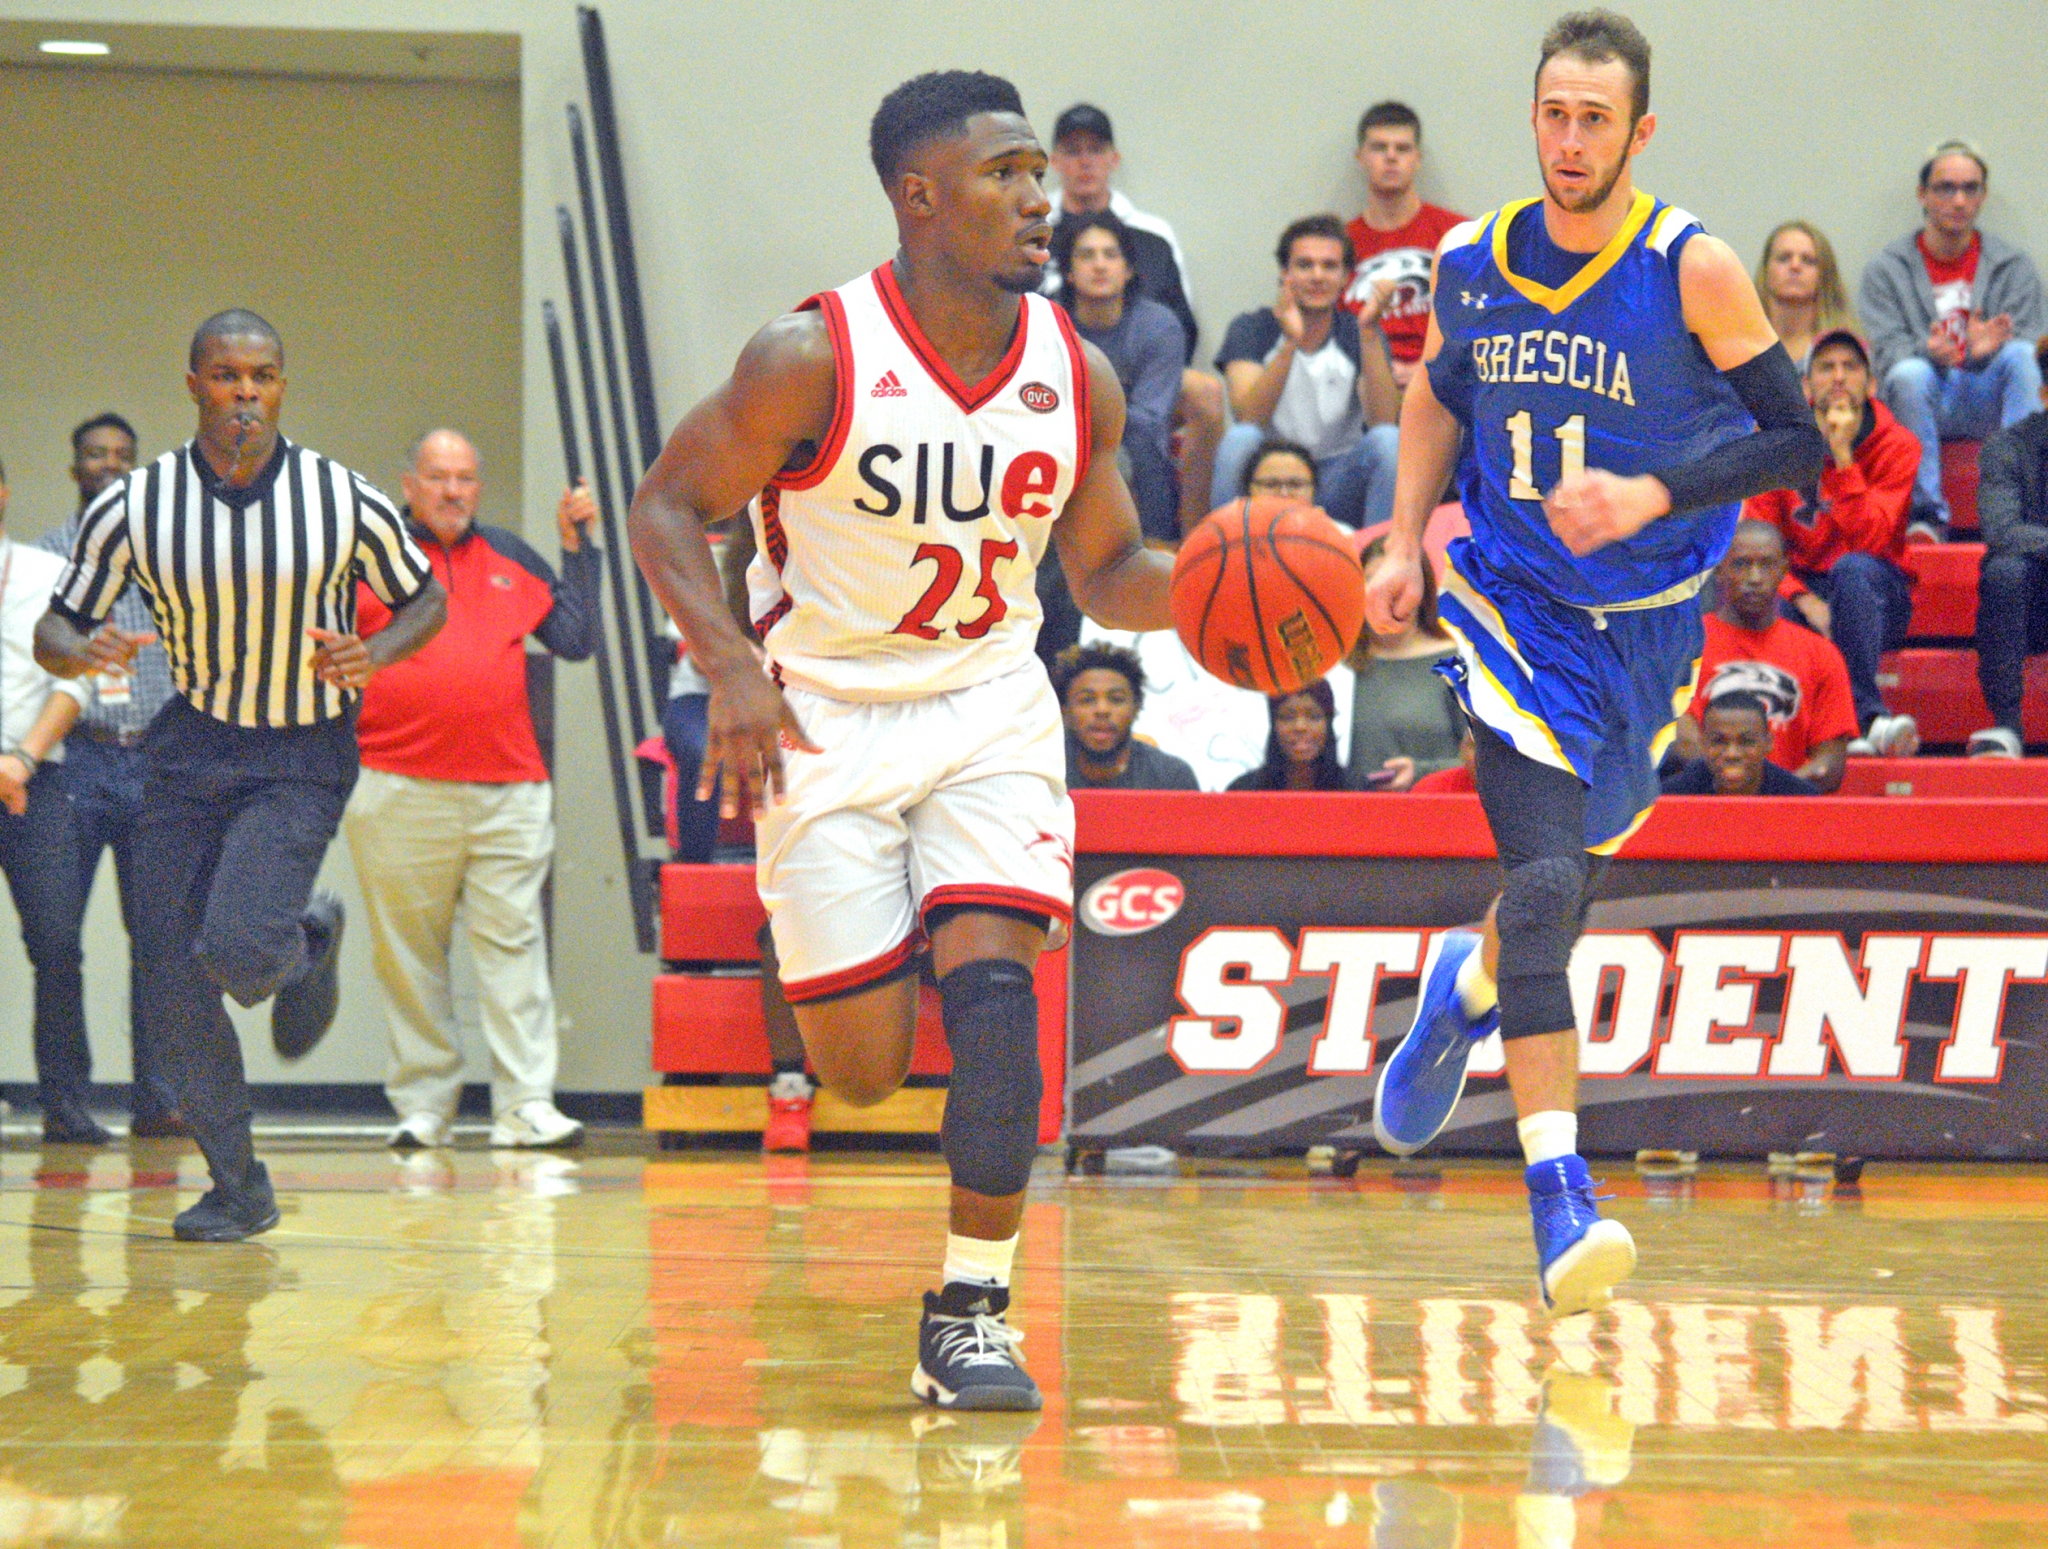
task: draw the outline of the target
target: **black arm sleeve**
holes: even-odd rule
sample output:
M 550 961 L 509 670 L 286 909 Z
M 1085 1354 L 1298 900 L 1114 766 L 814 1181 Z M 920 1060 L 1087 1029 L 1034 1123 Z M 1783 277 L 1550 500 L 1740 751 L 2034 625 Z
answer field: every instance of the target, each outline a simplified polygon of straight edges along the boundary
M 1756 433 L 1722 446 L 1693 461 L 1656 472 L 1656 476 L 1669 490 L 1672 514 L 1738 501 L 1772 490 L 1803 487 L 1817 480 L 1829 461 L 1828 448 L 1815 423 L 1796 369 L 1781 342 L 1723 375 L 1758 424 Z

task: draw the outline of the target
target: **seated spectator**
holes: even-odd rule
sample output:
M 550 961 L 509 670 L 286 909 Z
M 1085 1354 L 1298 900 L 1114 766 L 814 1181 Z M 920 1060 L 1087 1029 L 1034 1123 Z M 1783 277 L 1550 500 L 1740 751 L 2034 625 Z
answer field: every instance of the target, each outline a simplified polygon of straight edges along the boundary
M 1055 236 L 1052 253 L 1066 280 L 1057 299 L 1071 315 L 1081 336 L 1104 352 L 1124 389 L 1127 407 L 1122 452 L 1128 464 L 1130 486 L 1146 538 L 1175 546 L 1183 533 L 1170 444 L 1174 408 L 1180 392 L 1185 355 L 1185 334 L 1173 312 L 1136 290 L 1130 231 L 1105 210 L 1063 221 Z
M 1433 564 L 1422 565 L 1422 599 L 1409 623 L 1396 635 L 1382 636 L 1365 627 L 1348 661 L 1355 672 L 1348 767 L 1355 782 L 1396 791 L 1409 789 L 1419 777 L 1456 766 L 1465 721 L 1447 681 L 1435 669 L 1455 649 L 1437 614 L 1437 590 Z M 1374 538 L 1361 553 L 1367 583 L 1384 558 L 1385 538 Z
M 1816 226 L 1802 218 L 1781 222 L 1768 236 L 1754 275 L 1755 287 L 1772 326 L 1793 361 L 1803 361 L 1820 335 L 1836 329 L 1856 326 L 1831 243 Z
M 1217 452 L 1213 505 L 1223 504 L 1238 486 L 1243 463 L 1262 440 L 1278 435 L 1308 447 L 1316 458 L 1323 508 L 1335 519 L 1355 527 L 1389 519 L 1398 445 L 1398 395 L 1378 318 L 1385 294 L 1376 292 L 1355 315 L 1338 304 L 1355 257 L 1336 216 L 1320 215 L 1297 220 L 1283 232 L 1275 254 L 1281 267 L 1275 304 L 1241 314 L 1231 324 L 1215 363 L 1223 371 L 1236 424 L 1225 434 Z
M 1317 494 L 1316 469 L 1312 455 L 1298 443 L 1276 438 L 1261 442 L 1245 464 L 1240 492 L 1245 496 L 1260 496 L 1277 498 L 1293 503 L 1313 504 Z
M 1703 756 L 1663 779 L 1660 787 L 1665 795 L 1777 796 L 1822 794 L 1817 786 L 1768 761 L 1770 742 L 1769 713 L 1763 701 L 1755 695 L 1731 691 L 1707 706 L 1702 727 Z
M 1743 514 L 1779 528 L 1792 571 L 1783 591 L 1792 614 L 1834 641 L 1847 663 L 1861 735 L 1851 754 L 1909 757 L 1918 750 L 1918 728 L 1911 716 L 1887 714 L 1877 683 L 1880 656 L 1903 642 L 1911 614 L 1911 582 L 1903 568 L 1906 517 L 1919 451 L 1913 437 L 1871 394 L 1870 355 L 1854 331 L 1837 328 L 1818 339 L 1805 364 L 1806 393 L 1834 461 L 1812 488 L 1776 491 L 1749 500 Z
M 1476 781 L 1473 770 L 1476 759 L 1476 750 L 1474 737 L 1468 727 L 1459 745 L 1459 763 L 1453 767 L 1420 777 L 1410 789 L 1414 794 L 1476 794 Z
M 1335 695 L 1327 680 L 1320 680 L 1295 693 L 1268 697 L 1270 727 L 1263 764 L 1230 782 L 1228 791 L 1345 791 L 1353 788 L 1337 758 L 1332 728 L 1335 715 Z
M 1224 391 L 1215 376 L 1192 367 L 1198 332 L 1184 258 L 1171 226 L 1159 217 L 1139 210 L 1110 181 L 1122 163 L 1108 115 L 1094 106 L 1079 103 L 1057 118 L 1049 158 L 1057 181 L 1054 218 L 1055 254 L 1042 288 L 1046 295 L 1058 295 L 1064 282 L 1058 255 L 1061 230 L 1073 219 L 1104 211 L 1120 221 L 1130 236 L 1124 252 L 1132 267 L 1138 292 L 1172 311 L 1184 331 L 1181 382 L 1173 419 L 1179 450 L 1182 527 L 1192 526 L 1207 511 L 1218 439 L 1224 428 Z
M 1977 624 L 1979 679 L 1995 724 L 1972 735 L 1967 750 L 1973 755 L 2020 757 L 2023 751 L 2022 694 L 2026 654 L 2048 650 L 2048 386 L 2039 393 L 2043 408 L 1987 439 L 1980 457 L 1979 517 L 1986 551 L 1980 576 Z M 2036 358 L 2042 375 L 2048 379 L 2048 335 L 2037 343 Z
M 1940 478 L 1940 439 L 1984 437 L 2031 414 L 2042 379 L 2030 345 L 2044 330 L 2043 297 L 2036 267 L 2022 250 L 1976 227 L 1988 185 L 1988 166 L 1974 146 L 1954 140 L 1939 145 L 1919 171 L 1919 196 L 1925 219 L 1921 230 L 1890 243 L 1864 270 L 1860 309 L 1874 349 L 1874 366 L 1885 402 L 1920 444 L 1915 517 L 1944 533 L 1950 517 Z
M 1364 211 L 1345 227 L 1354 250 L 1354 268 L 1342 305 L 1356 313 L 1382 288 L 1386 296 L 1379 315 L 1397 387 L 1404 389 L 1419 364 L 1432 305 L 1432 280 L 1435 250 L 1445 234 L 1465 217 L 1422 201 L 1414 188 L 1423 159 L 1420 117 L 1404 103 L 1384 100 L 1367 109 L 1358 124 L 1356 160 L 1368 183 Z
M 1674 751 L 1683 762 L 1699 758 L 1702 752 L 1700 725 L 1707 706 L 1730 691 L 1751 694 L 1766 706 L 1771 730 L 1771 760 L 1830 793 L 1842 784 L 1848 746 L 1858 729 L 1848 671 L 1840 651 L 1827 639 L 1780 616 L 1779 591 L 1788 571 L 1783 540 L 1776 526 L 1748 519 L 1738 525 L 1731 547 L 1715 574 L 1717 606 L 1706 618 L 1698 688 L 1689 713 L 1677 721 Z
M 1131 730 L 1144 701 L 1144 673 L 1136 652 L 1123 647 L 1094 643 L 1067 648 L 1055 661 L 1050 675 L 1066 727 L 1067 781 L 1070 790 L 1101 788 L 1193 791 L 1200 788 L 1193 770 L 1186 762 L 1134 737 Z

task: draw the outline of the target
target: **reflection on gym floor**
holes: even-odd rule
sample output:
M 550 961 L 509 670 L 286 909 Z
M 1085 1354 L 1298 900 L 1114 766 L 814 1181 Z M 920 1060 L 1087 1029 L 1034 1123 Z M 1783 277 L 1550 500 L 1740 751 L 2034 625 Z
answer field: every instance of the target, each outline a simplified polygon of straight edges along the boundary
M 1042 1168 L 1025 1231 L 1017 1317 L 1048 1406 L 1041 1416 L 946 1416 L 909 1398 L 916 1306 L 937 1250 L 945 1180 L 931 1158 L 582 1157 L 308 1150 L 275 1154 L 285 1225 L 256 1243 L 206 1248 L 170 1242 L 168 1220 L 199 1174 L 178 1148 L 137 1143 L 128 1154 L 22 1150 L 0 1156 L 0 1544 L 298 1544 L 377 1549 L 519 1546 L 1319 1546 L 2019 1545 L 2048 1542 L 2048 1170 L 1873 1167 L 1858 1189 L 1722 1166 L 1676 1180 L 1610 1168 L 1645 1269 L 1610 1312 L 1552 1325 L 1534 1298 L 1517 1169 L 1470 1164 L 1311 1179 L 1282 1164 L 1199 1177 L 1068 1179 Z

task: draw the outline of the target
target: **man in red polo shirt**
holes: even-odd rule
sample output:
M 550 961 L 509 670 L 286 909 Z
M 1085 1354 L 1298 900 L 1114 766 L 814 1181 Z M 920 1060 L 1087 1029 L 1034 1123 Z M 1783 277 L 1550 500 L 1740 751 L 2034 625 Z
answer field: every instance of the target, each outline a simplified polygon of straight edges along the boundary
M 1342 303 L 1349 311 L 1360 312 L 1377 289 L 1388 293 L 1380 319 L 1397 384 L 1404 389 L 1420 361 L 1432 305 L 1432 277 L 1435 251 L 1443 236 L 1464 217 L 1422 201 L 1414 188 L 1422 161 L 1420 117 L 1404 103 L 1386 100 L 1367 109 L 1359 122 L 1356 160 L 1368 183 L 1364 210 L 1347 225 L 1356 264 Z
M 1787 573 L 1786 551 L 1778 529 L 1760 520 L 1740 522 L 1730 548 L 1715 576 L 1719 605 L 1706 619 L 1698 688 L 1689 713 L 1677 722 L 1675 749 L 1687 762 L 1703 757 L 1702 732 L 1704 712 L 1716 697 L 1732 692 L 1751 695 L 1768 711 L 1771 762 L 1830 793 L 1842 783 L 1847 748 L 1857 729 L 1847 669 L 1840 651 L 1823 636 L 1784 619 L 1778 612 L 1779 588 Z
M 1850 751 L 1861 755 L 1912 756 L 1920 744 L 1913 716 L 1888 714 L 1877 680 L 1881 654 L 1903 645 L 1911 613 L 1911 580 L 1903 568 L 1906 524 L 1921 452 L 1918 441 L 1874 396 L 1869 350 L 1859 335 L 1843 327 L 1819 335 L 1804 364 L 1806 392 L 1832 459 L 1812 488 L 1769 492 L 1747 501 L 1743 516 L 1769 522 L 1782 533 L 1791 575 L 1781 591 L 1795 614 L 1834 643 L 1847 663 L 1861 735 Z
M 376 675 L 364 696 L 358 726 L 363 771 L 344 820 L 363 895 L 394 1046 L 386 1089 L 400 1120 L 389 1141 L 397 1149 L 446 1145 L 465 1067 L 452 1013 L 449 966 L 455 910 L 461 903 L 477 971 L 482 1029 L 492 1057 L 493 1147 L 540 1147 L 578 1144 L 584 1129 L 553 1106 L 557 1033 L 540 899 L 553 854 L 552 791 L 536 740 L 526 689 L 525 642 L 529 634 L 565 661 L 585 661 L 595 646 L 601 554 L 586 539 L 596 506 L 582 485 L 563 494 L 557 513 L 565 576 L 560 580 L 534 550 L 509 531 L 476 523 L 481 491 L 477 449 L 460 433 L 440 428 L 421 438 L 403 480 L 409 528 L 449 595 L 448 622 L 429 648 Z M 359 603 L 365 635 L 381 627 L 386 612 L 366 591 Z

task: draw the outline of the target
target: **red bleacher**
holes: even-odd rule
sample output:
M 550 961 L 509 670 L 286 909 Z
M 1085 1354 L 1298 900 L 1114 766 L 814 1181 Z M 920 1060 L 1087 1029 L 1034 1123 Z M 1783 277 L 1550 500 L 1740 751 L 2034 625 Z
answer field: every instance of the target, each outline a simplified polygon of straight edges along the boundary
M 1853 759 L 1848 762 L 1838 794 L 1847 797 L 1907 797 L 1925 799 L 2048 799 L 2048 760 L 2016 760 L 1957 757 L 1922 757 L 1906 759 Z

